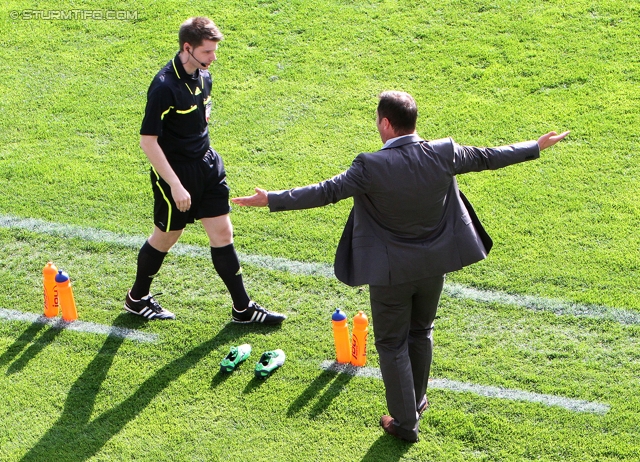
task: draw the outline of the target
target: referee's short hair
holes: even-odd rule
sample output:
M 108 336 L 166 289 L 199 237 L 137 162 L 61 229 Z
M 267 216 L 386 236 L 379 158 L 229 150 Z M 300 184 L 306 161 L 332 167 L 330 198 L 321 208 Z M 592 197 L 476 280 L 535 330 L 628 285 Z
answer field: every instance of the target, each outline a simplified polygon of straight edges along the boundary
M 223 35 L 214 23 L 209 18 L 203 17 L 192 17 L 183 22 L 179 30 L 179 39 L 180 51 L 183 51 L 184 44 L 188 43 L 195 48 L 201 45 L 204 40 L 210 40 L 216 42 L 223 40 Z
M 379 119 L 387 118 L 396 133 L 400 135 L 413 133 L 415 131 L 418 114 L 417 105 L 413 97 L 407 93 L 398 91 L 384 91 L 379 96 L 379 102 L 377 110 Z

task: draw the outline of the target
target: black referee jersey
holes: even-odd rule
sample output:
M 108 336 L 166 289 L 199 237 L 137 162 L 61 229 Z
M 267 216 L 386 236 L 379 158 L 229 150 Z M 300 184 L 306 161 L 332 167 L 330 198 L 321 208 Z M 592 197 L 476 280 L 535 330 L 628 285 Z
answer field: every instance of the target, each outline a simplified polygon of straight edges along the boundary
M 163 67 L 154 78 L 148 90 L 145 114 L 140 131 L 141 135 L 158 136 L 158 142 L 169 162 L 182 162 L 202 158 L 209 148 L 208 122 L 211 109 L 211 94 L 212 82 L 210 74 L 207 70 L 199 69 L 192 75 L 186 73 L 177 53 L 176 56 Z

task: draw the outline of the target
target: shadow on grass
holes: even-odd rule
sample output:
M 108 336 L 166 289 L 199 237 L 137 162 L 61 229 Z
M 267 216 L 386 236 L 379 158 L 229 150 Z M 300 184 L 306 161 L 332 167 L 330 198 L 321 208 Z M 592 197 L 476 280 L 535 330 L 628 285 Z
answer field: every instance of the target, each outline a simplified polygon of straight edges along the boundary
M 38 334 L 45 326 L 45 324 L 33 323 L 17 338 L 14 342 L 0 357 L 0 366 L 7 364 L 17 357 L 26 346 L 28 344 L 33 341 Z
M 233 372 L 229 373 L 219 370 L 217 374 L 213 377 L 211 384 L 211 388 L 215 388 L 226 381 L 233 373 Z
M 248 383 L 243 391 L 244 395 L 250 393 L 257 388 L 258 388 L 264 384 L 270 378 L 259 378 L 254 376 Z
M 13 374 L 18 372 L 25 368 L 29 361 L 36 357 L 45 347 L 52 343 L 55 339 L 65 328 L 55 325 L 49 325 L 44 322 L 34 322 L 28 327 L 0 357 L 0 366 L 7 364 L 16 358 L 15 362 L 8 367 L 7 374 Z M 114 327 L 125 327 L 134 329 L 144 325 L 147 321 L 140 317 L 127 315 L 127 316 L 120 315 L 114 322 Z M 36 339 L 40 331 L 46 328 L 47 329 L 40 338 Z M 33 342 L 24 352 L 21 356 L 19 356 L 22 350 L 31 342 Z
M 412 443 L 406 442 L 398 439 L 390 435 L 384 434 L 375 441 L 361 460 L 361 462 L 380 462 L 378 461 L 392 462 L 401 460 L 406 452 L 411 448 Z
M 29 361 L 37 356 L 47 345 L 51 344 L 62 331 L 62 329 L 56 328 L 49 328 L 33 343 L 25 350 L 23 354 L 14 361 L 7 369 L 7 374 L 13 374 L 21 371 L 27 365 Z
M 312 408 L 309 413 L 310 418 L 315 418 L 326 410 L 334 399 L 339 395 L 353 377 L 351 374 L 341 373 L 325 370 L 319 375 L 289 407 L 287 414 L 290 418 L 300 412 L 313 398 L 319 394 L 328 386 L 329 386 Z
M 94 456 L 112 437 L 120 432 L 125 425 L 134 419 L 148 406 L 150 402 L 168 386 L 194 366 L 210 352 L 221 345 L 246 334 L 246 328 L 228 323 L 216 336 L 192 349 L 182 356 L 167 364 L 150 377 L 128 398 L 116 406 L 90 421 L 96 398 L 118 351 L 125 339 L 109 335 L 99 352 L 72 386 L 67 396 L 61 416 L 48 431 L 28 452 L 21 460 L 26 461 L 60 460 L 73 461 L 84 461 Z M 114 324 L 127 323 L 122 317 L 130 318 L 127 314 L 121 314 Z
M 329 387 L 318 400 L 310 411 L 309 415 L 311 418 L 315 418 L 326 410 L 334 399 L 337 398 L 342 391 L 353 377 L 351 374 L 339 373 L 336 378 Z

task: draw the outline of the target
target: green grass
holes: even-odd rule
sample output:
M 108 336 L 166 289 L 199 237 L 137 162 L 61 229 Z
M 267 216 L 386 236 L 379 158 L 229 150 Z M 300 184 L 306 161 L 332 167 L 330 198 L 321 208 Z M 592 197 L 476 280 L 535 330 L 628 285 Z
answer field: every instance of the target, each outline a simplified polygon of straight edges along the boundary
M 461 144 L 494 145 L 534 138 L 547 131 L 571 129 L 570 137 L 535 161 L 502 170 L 462 176 L 458 179 L 496 243 L 488 260 L 449 276 L 447 280 L 478 288 L 635 310 L 640 306 L 639 168 L 640 5 L 615 1 L 470 1 L 424 2 L 322 1 L 189 2 L 97 2 L 82 7 L 53 2 L 5 2 L 0 9 L 0 213 L 142 236 L 151 231 L 151 201 L 147 162 L 137 143 L 149 80 L 176 53 L 178 25 L 191 14 L 210 15 L 226 35 L 213 74 L 212 144 L 224 157 L 233 196 L 249 194 L 254 186 L 275 190 L 319 181 L 345 170 L 357 153 L 380 148 L 374 120 L 377 93 L 388 88 L 410 91 L 419 104 L 418 132 L 427 139 L 451 136 Z M 322 371 L 318 364 L 334 356 L 328 316 L 338 306 L 352 315 L 369 304 L 367 288 L 349 288 L 332 279 L 295 275 L 245 265 L 245 281 L 253 299 L 290 317 L 281 328 L 230 325 L 230 300 L 208 259 L 170 255 L 154 285 L 162 303 L 178 315 L 177 322 L 143 323 L 122 313 L 122 299 L 135 274 L 135 249 L 0 227 L 0 308 L 36 313 L 41 311 L 41 269 L 50 258 L 72 276 L 80 320 L 139 329 L 160 335 L 159 343 L 147 344 L 17 322 L 0 321 L 0 460 L 262 460 L 599 461 L 640 460 L 639 327 L 443 297 L 431 376 L 610 404 L 607 415 L 573 413 L 563 409 L 435 389 L 428 394 L 432 404 L 421 424 L 421 442 L 410 447 L 383 435 L 376 422 L 386 410 L 382 381 Z M 262 210 L 234 209 L 236 246 L 240 252 L 331 264 L 351 200 L 321 209 L 275 214 Z M 10 20 L 10 11 L 84 8 L 137 11 L 136 21 L 57 20 Z M 261 351 L 283 347 L 288 362 L 264 383 L 253 379 L 252 366 Z M 218 365 L 231 345 L 251 343 L 253 356 L 230 377 L 219 376 Z M 199 224 L 187 229 L 181 242 L 206 246 L 206 235 Z M 371 347 L 367 364 L 377 368 L 377 355 Z

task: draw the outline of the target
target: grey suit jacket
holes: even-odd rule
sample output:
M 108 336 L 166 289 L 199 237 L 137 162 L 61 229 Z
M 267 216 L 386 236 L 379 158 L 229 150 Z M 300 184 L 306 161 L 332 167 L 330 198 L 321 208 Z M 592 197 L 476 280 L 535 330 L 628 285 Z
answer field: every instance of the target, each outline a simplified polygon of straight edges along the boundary
M 458 145 L 450 138 L 426 142 L 415 134 L 397 140 L 379 152 L 358 154 L 348 171 L 314 185 L 268 193 L 270 211 L 296 210 L 323 206 L 350 197 L 354 197 L 354 205 L 337 248 L 334 268 L 337 279 L 349 285 L 394 285 L 431 276 L 443 275 L 486 258 L 492 241 L 482 227 L 469 203 L 459 191 L 455 175 L 475 171 L 500 168 L 539 157 L 539 148 L 536 140 L 493 148 L 482 148 Z

